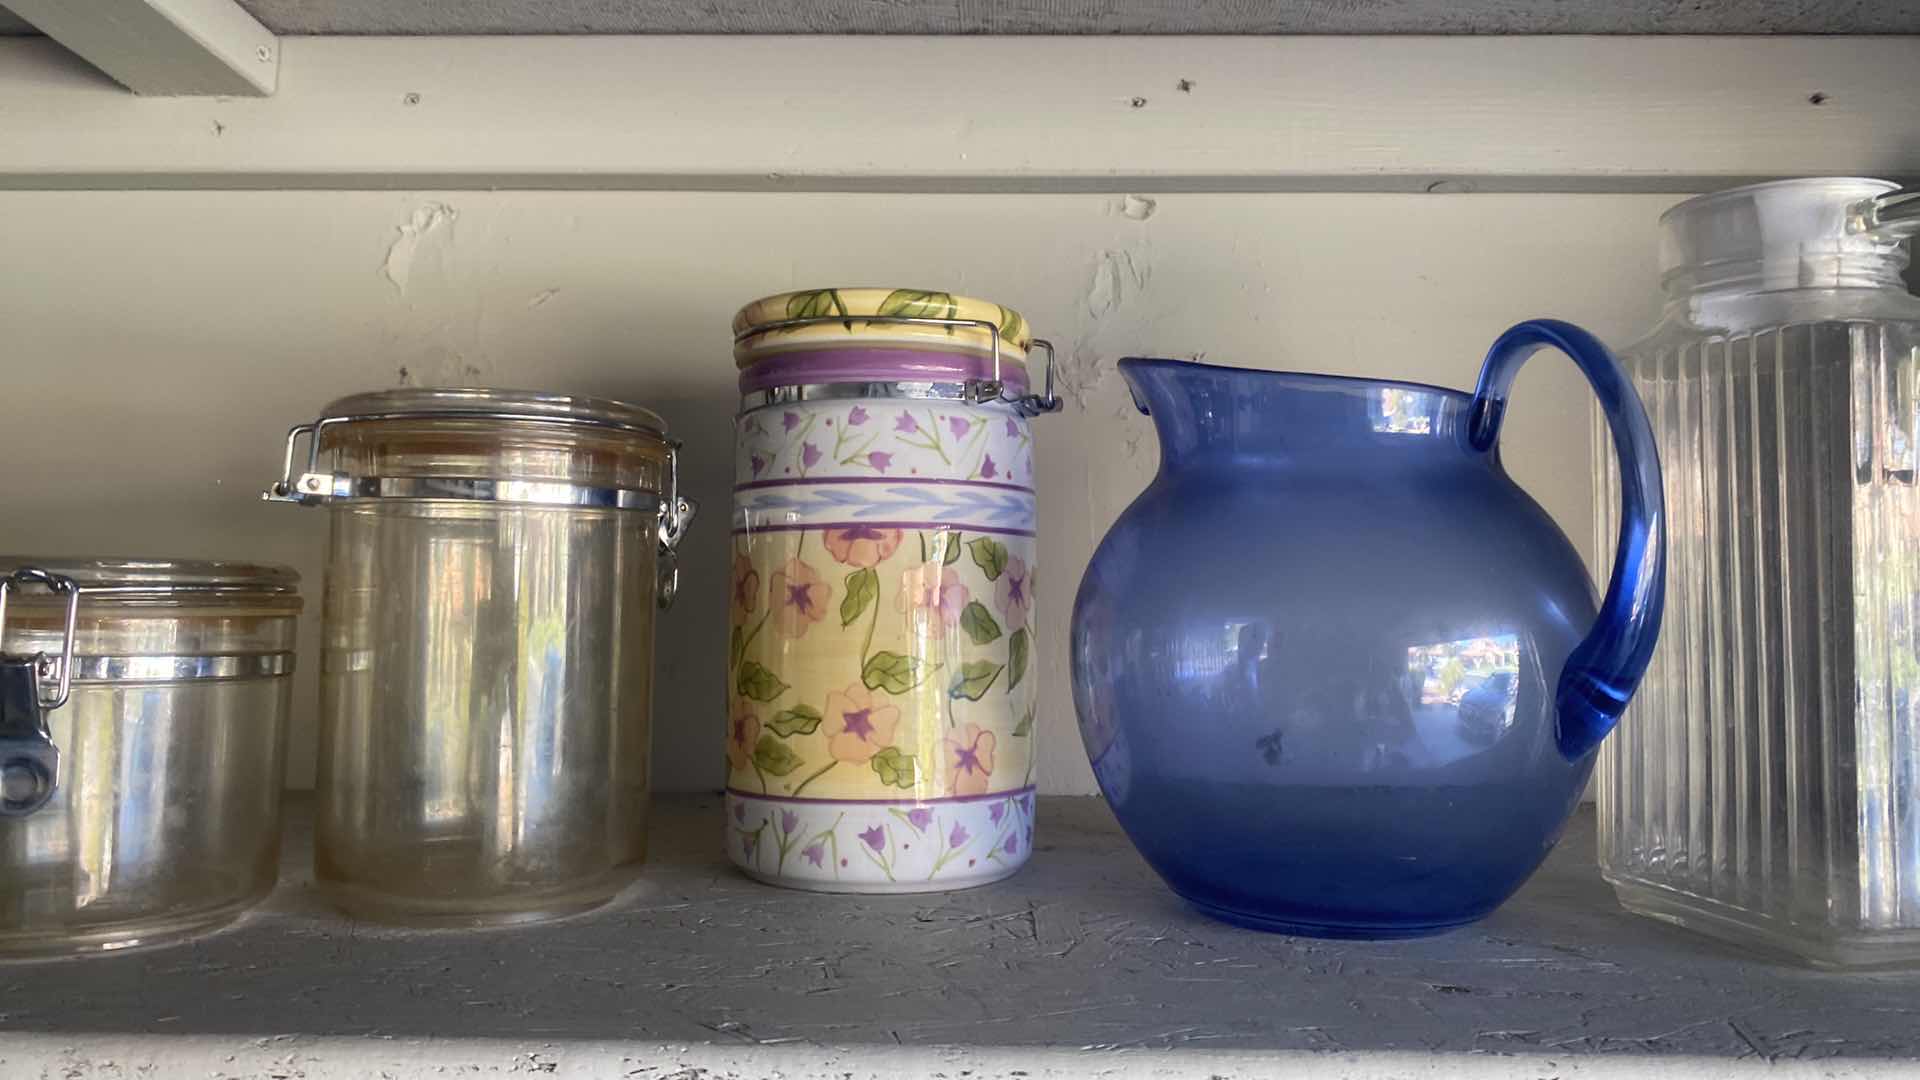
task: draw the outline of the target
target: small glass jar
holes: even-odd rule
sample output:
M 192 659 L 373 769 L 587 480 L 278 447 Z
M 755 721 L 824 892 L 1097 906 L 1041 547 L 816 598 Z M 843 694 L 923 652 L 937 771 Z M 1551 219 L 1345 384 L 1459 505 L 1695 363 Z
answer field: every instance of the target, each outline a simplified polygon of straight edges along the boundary
M 657 415 L 623 402 L 502 390 L 405 389 L 352 396 L 330 404 L 322 419 L 290 432 L 285 473 L 268 498 L 326 505 L 331 531 L 324 604 L 315 866 L 317 882 L 334 903 L 355 915 L 408 925 L 465 926 L 540 920 L 579 912 L 610 900 L 636 872 L 645 852 L 654 613 L 670 601 L 676 576 L 673 552 L 693 508 L 677 491 L 677 450 Z M 305 472 L 293 474 L 295 446 L 310 438 Z
M 297 614 L 297 574 L 284 567 L 212 562 L 0 557 L 0 958 L 32 958 L 160 945 L 224 926 L 266 896 L 277 880 L 282 779 Z
M 1033 840 L 1035 496 L 1031 417 L 1059 407 L 1053 392 L 1031 393 L 1026 362 L 1035 342 L 1019 313 L 990 302 L 919 290 L 825 289 L 769 297 L 746 306 L 733 321 L 742 405 L 737 418 L 727 752 L 728 855 L 749 876 L 792 888 L 852 892 L 937 891 L 983 884 L 1010 875 L 1027 860 Z

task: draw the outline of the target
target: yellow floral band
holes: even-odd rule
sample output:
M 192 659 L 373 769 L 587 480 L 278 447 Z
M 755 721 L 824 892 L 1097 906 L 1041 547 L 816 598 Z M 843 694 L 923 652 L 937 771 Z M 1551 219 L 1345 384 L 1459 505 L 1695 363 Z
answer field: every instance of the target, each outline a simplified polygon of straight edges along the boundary
M 822 529 L 767 530 L 736 534 L 732 581 L 731 677 L 734 703 L 728 729 L 729 788 L 747 794 L 798 797 L 927 801 L 1020 789 L 1031 783 L 1033 570 L 1031 536 L 854 524 Z

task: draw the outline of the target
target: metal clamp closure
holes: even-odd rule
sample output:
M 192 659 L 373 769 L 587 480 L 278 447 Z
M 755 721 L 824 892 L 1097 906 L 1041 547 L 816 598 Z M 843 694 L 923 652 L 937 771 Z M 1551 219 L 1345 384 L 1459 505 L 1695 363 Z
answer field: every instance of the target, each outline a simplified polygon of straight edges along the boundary
M 1007 403 L 1023 415 L 1032 416 L 1059 411 L 1063 404 L 1055 391 L 1055 354 L 1053 345 L 1045 339 L 1033 338 L 1031 347 L 1045 350 L 1044 392 L 1040 394 L 1011 395 L 1006 392 L 1002 371 L 1003 333 L 998 324 L 988 320 L 905 316 L 901 315 L 839 316 L 835 315 L 787 319 L 754 326 L 734 336 L 736 345 L 750 338 L 780 330 L 837 323 L 850 326 L 855 320 L 868 323 L 969 327 L 986 330 L 992 340 L 992 379 L 971 380 L 964 384 L 962 398 L 969 404 Z
M 668 472 L 668 491 L 660 510 L 658 525 L 659 567 L 657 586 L 657 604 L 663 610 L 670 608 L 677 594 L 679 579 L 677 549 L 697 511 L 697 503 L 680 494 L 678 458 L 682 443 L 669 439 Z
M 80 587 L 71 578 L 26 566 L 0 579 L 0 643 L 4 642 L 7 602 L 12 589 L 35 584 L 67 599 L 61 653 L 57 659 L 40 652 L 26 657 L 0 653 L 0 817 L 24 817 L 42 809 L 51 799 L 58 785 L 59 756 L 44 714 L 65 705 L 70 698 Z
M 531 415 L 491 410 L 452 410 L 430 411 L 413 410 L 323 417 L 314 422 L 291 427 L 286 438 L 281 477 L 261 497 L 268 501 L 292 502 L 311 505 L 338 497 L 332 493 L 337 479 L 333 474 L 319 472 L 321 436 L 327 427 L 353 423 L 418 420 L 476 420 L 529 423 L 579 428 L 597 428 L 663 438 L 662 433 L 650 427 L 624 424 L 608 420 L 568 416 Z M 297 447 L 302 436 L 308 440 L 306 468 L 297 479 L 293 473 Z
M 455 500 L 550 506 L 653 511 L 657 516 L 657 539 L 660 555 L 658 598 L 662 609 L 671 606 L 678 587 L 677 547 L 697 509 L 694 501 L 680 494 L 678 458 L 682 444 L 652 429 L 567 417 L 532 417 L 505 413 L 475 411 L 467 412 L 406 412 L 330 417 L 292 427 L 286 436 L 281 477 L 262 493 L 263 500 L 307 505 L 380 498 Z M 665 498 L 651 491 L 578 485 L 565 482 L 433 477 L 357 477 L 319 471 L 320 434 L 328 426 L 351 422 L 449 418 L 503 420 L 610 428 L 661 437 L 668 445 L 668 484 Z M 301 438 L 307 439 L 307 468 L 296 477 L 293 469 Z
M 307 503 L 377 499 L 452 500 L 603 509 L 657 510 L 661 503 L 655 492 L 633 489 L 593 487 L 560 481 L 499 480 L 480 478 L 422 477 L 356 477 L 338 474 L 306 473 L 297 482 L 293 499 L 280 500 L 269 491 L 267 499 Z

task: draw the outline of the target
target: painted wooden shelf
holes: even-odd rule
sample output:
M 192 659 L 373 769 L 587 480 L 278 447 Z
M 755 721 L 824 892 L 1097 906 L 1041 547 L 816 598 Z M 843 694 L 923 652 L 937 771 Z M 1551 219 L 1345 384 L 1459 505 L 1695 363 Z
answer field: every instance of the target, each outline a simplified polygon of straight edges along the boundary
M 1583 813 L 1543 870 L 1516 899 L 1480 926 L 1431 940 L 1387 944 L 1326 942 L 1264 935 L 1214 923 L 1182 907 L 1133 853 L 1099 799 L 1043 799 L 1036 860 L 1013 880 L 970 892 L 884 898 L 802 894 L 760 886 L 734 873 L 714 849 L 723 824 L 715 797 L 666 799 L 656 814 L 655 856 L 644 878 L 612 908 L 562 923 L 516 930 L 410 934 L 342 921 L 317 903 L 307 871 L 306 814 L 297 814 L 281 891 L 237 929 L 173 950 L 0 969 L 0 1077 L 390 1077 L 517 1074 L 718 1080 L 722 1078 L 1039 1077 L 1714 1076 L 1745 1067 L 1775 1076 L 1909 1075 L 1920 1066 L 1920 976 L 1832 974 L 1770 963 L 1622 913 L 1592 866 L 1593 822 Z
M 1910 90 L 1920 37 L 1010 37 L 553 37 L 283 37 L 272 97 L 137 99 L 52 42 L 27 37 L 0 43 L 0 189 L 534 189 L 825 192 L 1691 192 L 1792 175 L 1920 176 L 1920 100 Z

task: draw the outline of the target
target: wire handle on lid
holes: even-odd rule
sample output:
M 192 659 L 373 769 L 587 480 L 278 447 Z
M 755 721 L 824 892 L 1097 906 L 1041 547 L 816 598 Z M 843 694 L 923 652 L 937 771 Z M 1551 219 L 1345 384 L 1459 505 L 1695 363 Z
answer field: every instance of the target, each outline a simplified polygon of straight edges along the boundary
M 735 345 L 751 338 L 775 331 L 818 325 L 838 324 L 849 325 L 853 322 L 974 328 L 986 330 L 992 341 L 992 378 L 987 380 L 968 380 L 964 399 L 971 404 L 1001 403 L 1010 405 L 1023 415 L 1032 416 L 1059 411 L 1064 404 L 1055 391 L 1055 352 L 1051 341 L 1033 338 L 1030 347 L 1044 350 L 1047 356 L 1042 394 L 1009 395 L 1006 391 L 1002 365 L 1003 337 L 1000 326 L 991 320 L 893 315 L 834 315 L 786 319 L 754 325 L 734 336 Z
M 678 460 L 682 444 L 651 429 L 599 419 L 513 413 L 494 410 L 416 410 L 323 417 L 291 428 L 285 439 L 281 476 L 262 493 L 262 500 L 312 506 L 337 501 L 386 498 L 431 499 L 655 511 L 660 561 L 658 600 L 662 609 L 671 606 L 678 584 L 677 549 L 697 509 L 695 502 L 681 493 Z M 648 491 L 584 486 L 555 481 L 503 481 L 438 477 L 356 477 L 320 471 L 321 435 L 327 427 L 351 423 L 428 419 L 490 420 L 617 430 L 663 438 L 668 448 L 668 487 L 664 496 Z M 301 439 L 307 442 L 306 469 L 296 476 L 295 465 Z

